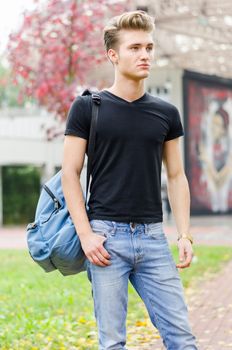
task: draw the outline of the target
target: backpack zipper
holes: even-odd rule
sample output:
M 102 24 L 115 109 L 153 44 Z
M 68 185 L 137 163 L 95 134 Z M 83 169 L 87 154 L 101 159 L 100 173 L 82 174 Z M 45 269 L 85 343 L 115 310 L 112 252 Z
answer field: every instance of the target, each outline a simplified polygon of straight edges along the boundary
M 60 202 L 58 200 L 48 187 L 45 185 L 43 185 L 43 187 L 45 190 L 47 192 L 54 202 L 54 205 L 56 210 L 60 208 L 61 206 Z

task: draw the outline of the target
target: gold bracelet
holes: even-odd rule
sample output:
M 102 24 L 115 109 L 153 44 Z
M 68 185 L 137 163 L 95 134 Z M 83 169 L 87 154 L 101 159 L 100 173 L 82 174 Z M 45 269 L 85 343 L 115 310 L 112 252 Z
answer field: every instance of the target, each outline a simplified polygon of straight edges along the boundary
M 178 241 L 182 238 L 188 239 L 191 243 L 192 245 L 193 243 L 193 237 L 189 234 L 186 234 L 178 236 L 177 241 Z

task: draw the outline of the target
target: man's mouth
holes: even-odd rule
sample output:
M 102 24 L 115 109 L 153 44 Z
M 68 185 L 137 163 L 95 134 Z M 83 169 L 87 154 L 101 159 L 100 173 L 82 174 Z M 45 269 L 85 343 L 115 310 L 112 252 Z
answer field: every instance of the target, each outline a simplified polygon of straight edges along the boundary
M 150 65 L 146 64 L 141 64 L 139 65 L 137 66 L 139 67 L 144 68 L 148 68 L 146 69 L 150 68 Z

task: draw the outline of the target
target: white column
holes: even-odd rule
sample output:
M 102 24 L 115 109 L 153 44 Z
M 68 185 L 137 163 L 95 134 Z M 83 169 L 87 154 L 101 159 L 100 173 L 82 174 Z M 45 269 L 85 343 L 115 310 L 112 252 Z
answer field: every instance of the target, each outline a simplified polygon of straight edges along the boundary
M 3 224 L 3 197 L 2 182 L 2 166 L 0 166 L 0 228 Z
M 55 160 L 55 155 L 56 157 L 55 151 L 56 151 L 55 147 L 56 143 L 54 143 L 51 141 L 47 142 L 46 141 L 44 157 L 44 161 L 45 161 L 42 168 L 42 175 L 41 182 L 42 184 L 50 179 L 55 173 L 55 165 L 56 167 Z
M 55 172 L 55 168 L 53 164 L 49 163 L 45 163 L 43 167 L 42 168 L 41 185 L 43 184 L 47 181 L 53 176 Z

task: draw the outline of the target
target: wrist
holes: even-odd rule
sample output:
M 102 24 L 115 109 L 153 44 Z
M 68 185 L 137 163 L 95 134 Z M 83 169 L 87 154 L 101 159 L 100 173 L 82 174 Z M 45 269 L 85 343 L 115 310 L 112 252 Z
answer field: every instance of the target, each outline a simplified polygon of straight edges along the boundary
M 79 231 L 77 234 L 80 240 L 83 239 L 91 237 L 93 235 L 93 231 L 91 230 L 90 230 L 83 232 L 79 233 Z
M 186 239 L 190 241 L 192 245 L 193 243 L 193 238 L 191 234 L 182 234 L 178 236 L 177 241 L 179 241 L 181 239 Z

